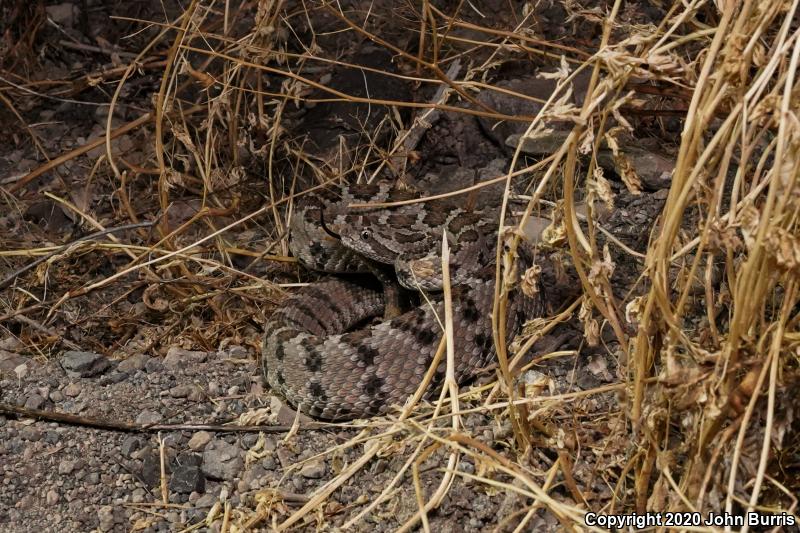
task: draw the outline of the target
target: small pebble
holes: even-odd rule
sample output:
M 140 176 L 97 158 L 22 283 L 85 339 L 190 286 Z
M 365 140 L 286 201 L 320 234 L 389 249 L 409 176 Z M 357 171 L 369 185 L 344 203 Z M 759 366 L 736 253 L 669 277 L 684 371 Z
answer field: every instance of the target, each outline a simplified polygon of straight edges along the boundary
M 150 410 L 144 410 L 137 416 L 135 420 L 137 424 L 155 424 L 163 420 L 163 416 L 158 412 Z
M 211 433 L 204 431 L 199 431 L 194 433 L 188 442 L 187 446 L 192 450 L 197 451 L 202 451 L 211 439 L 212 437 Z
M 77 351 L 70 350 L 63 353 L 61 360 L 61 366 L 70 377 L 92 377 L 100 374 L 106 371 L 111 365 L 110 361 L 102 355 L 93 352 Z
M 38 394 L 31 394 L 26 398 L 24 406 L 27 409 L 33 409 L 37 410 L 42 408 L 45 402 L 45 398 Z
M 312 479 L 317 479 L 322 478 L 325 474 L 326 469 L 325 464 L 323 460 L 315 460 L 305 464 L 301 469 L 299 473 L 305 478 Z
M 146 364 L 150 358 L 145 354 L 140 353 L 132 355 L 118 364 L 117 370 L 128 374 L 132 374 L 145 368 Z
M 194 387 L 191 385 L 179 385 L 172 388 L 168 391 L 170 396 L 174 398 L 183 398 L 188 397 Z
M 59 502 L 60 498 L 59 493 L 54 490 L 50 489 L 46 494 L 46 502 L 48 506 L 52 506 L 57 504 Z
M 133 436 L 129 436 L 124 439 L 120 447 L 120 451 L 123 457 L 129 458 L 136 451 L 142 448 L 142 442 L 140 438 Z

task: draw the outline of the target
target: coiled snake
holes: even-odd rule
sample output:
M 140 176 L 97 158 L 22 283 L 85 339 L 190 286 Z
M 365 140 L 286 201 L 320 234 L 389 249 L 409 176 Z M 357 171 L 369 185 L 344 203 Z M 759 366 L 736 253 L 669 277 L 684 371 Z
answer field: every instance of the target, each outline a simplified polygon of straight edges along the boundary
M 367 323 L 383 316 L 387 304 L 381 284 L 365 272 L 380 272 L 383 264 L 393 268 L 401 285 L 413 290 L 435 291 L 441 289 L 440 246 L 445 232 L 452 248 L 450 260 L 457 381 L 464 382 L 494 359 L 494 346 L 491 321 L 494 294 L 497 223 L 487 211 L 470 211 L 451 201 L 440 200 L 391 208 L 347 209 L 348 204 L 393 201 L 414 196 L 410 193 L 393 190 L 386 184 L 347 187 L 306 196 L 290 220 L 290 249 L 305 267 L 323 272 L 359 274 L 346 277 L 333 276 L 298 290 L 267 321 L 262 357 L 267 383 L 297 408 L 316 418 L 342 420 L 385 414 L 393 404 L 402 405 L 416 390 L 433 360 L 443 332 L 444 305 L 440 294 L 428 294 L 429 301 L 393 318 L 373 324 Z M 529 297 L 515 289 L 508 300 L 506 330 L 509 340 L 520 331 L 523 322 L 541 310 L 541 297 Z M 438 390 L 444 378 L 445 362 L 439 363 L 428 393 Z M 522 247 L 523 269 L 531 264 Z

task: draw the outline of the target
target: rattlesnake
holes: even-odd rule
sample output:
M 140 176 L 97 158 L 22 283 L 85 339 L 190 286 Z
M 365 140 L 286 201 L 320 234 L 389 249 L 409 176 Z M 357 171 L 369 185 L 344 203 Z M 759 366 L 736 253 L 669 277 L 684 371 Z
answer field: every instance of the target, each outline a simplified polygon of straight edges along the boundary
M 402 285 L 412 289 L 436 290 L 441 288 L 440 250 L 442 234 L 447 234 L 453 248 L 451 259 L 453 315 L 457 381 L 464 382 L 492 360 L 494 353 L 491 319 L 494 295 L 496 223 L 483 212 L 466 210 L 451 201 L 436 201 L 393 208 L 347 210 L 347 204 L 393 201 L 415 196 L 411 193 L 391 189 L 388 184 L 343 187 L 340 191 L 322 191 L 305 198 L 290 220 L 290 248 L 299 261 L 310 269 L 333 273 L 362 273 L 351 277 L 332 277 L 299 289 L 268 320 L 262 351 L 264 370 L 269 385 L 296 407 L 314 417 L 333 420 L 343 420 L 386 413 L 392 405 L 402 404 L 417 388 L 434 357 L 441 338 L 445 307 L 440 294 L 429 294 L 429 301 L 399 316 L 366 326 L 365 322 L 383 315 L 386 304 L 380 283 L 364 272 L 380 272 L 380 264 L 393 266 Z M 527 297 L 520 290 L 514 290 L 509 301 L 506 325 L 509 340 L 519 331 L 522 323 L 540 309 L 541 297 Z M 445 362 L 438 364 L 428 394 L 440 388 L 445 372 Z M 523 247 L 523 263 L 531 264 Z

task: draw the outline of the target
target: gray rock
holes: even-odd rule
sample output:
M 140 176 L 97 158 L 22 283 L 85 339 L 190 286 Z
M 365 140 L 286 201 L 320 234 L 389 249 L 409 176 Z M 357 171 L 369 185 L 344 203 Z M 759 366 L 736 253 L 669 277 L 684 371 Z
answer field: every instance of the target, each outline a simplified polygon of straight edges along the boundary
M 144 443 L 141 449 L 131 452 L 131 459 L 138 460 L 143 460 L 148 455 L 153 453 L 152 447 L 148 443 Z
M 250 433 L 242 436 L 241 440 L 242 442 L 242 446 L 246 449 L 250 449 L 255 445 L 258 440 L 259 435 L 254 433 Z
M 145 354 L 141 353 L 137 353 L 120 362 L 117 368 L 119 371 L 131 374 L 144 369 L 147 363 L 150 358 Z
M 100 385 L 107 385 L 111 384 L 120 383 L 128 378 L 129 374 L 115 370 L 102 377 L 99 382 Z
M 192 450 L 197 451 L 203 450 L 210 441 L 212 436 L 209 432 L 203 431 L 199 431 L 194 433 L 188 442 L 187 446 Z
M 208 352 L 200 351 L 192 351 L 183 349 L 176 347 L 170 347 L 162 363 L 168 368 L 177 368 L 192 364 L 205 362 L 208 356 Z
M 275 397 L 273 397 L 270 402 L 273 412 L 277 412 L 276 418 L 279 424 L 288 425 L 292 425 L 298 419 L 300 423 L 313 422 L 313 420 L 303 413 L 299 413 Z
M 51 391 L 49 395 L 49 398 L 52 402 L 57 403 L 63 401 L 64 397 L 63 393 L 61 391 L 55 390 L 56 391 Z
M 202 472 L 209 478 L 219 480 L 232 480 L 238 475 L 243 465 L 243 462 L 240 456 L 240 450 L 238 446 L 234 444 L 230 444 L 220 439 L 213 439 L 205 448 L 203 455 L 203 461 Z
M 142 487 L 135 489 L 131 492 L 131 503 L 140 503 L 145 501 L 146 492 Z
M 538 157 L 550 154 L 558 150 L 561 145 L 565 142 L 570 133 L 569 131 L 559 130 L 542 132 L 534 136 L 530 136 L 524 137 L 520 134 L 513 134 L 508 137 L 505 142 L 506 146 L 516 149 L 518 143 L 522 152 Z
M 293 458 L 293 454 L 286 449 L 285 447 L 281 447 L 276 451 L 276 455 L 279 463 L 284 470 L 292 466 L 295 462 Z
M 307 463 L 302 467 L 299 473 L 305 478 L 310 479 L 318 479 L 322 478 L 325 474 L 326 468 L 325 464 L 323 460 L 318 459 Z
M 475 466 L 471 463 L 465 462 L 467 461 L 463 461 L 459 463 L 459 470 L 468 474 L 474 474 L 475 470 Z
M 195 507 L 211 507 L 216 503 L 218 498 L 213 494 L 204 494 L 198 498 L 195 502 Z
M 37 410 L 41 409 L 44 405 L 46 400 L 40 395 L 35 393 L 28 396 L 25 401 L 24 407 L 27 409 L 33 409 Z
M 193 466 L 197 466 L 199 467 L 202 463 L 202 456 L 198 454 L 192 453 L 180 453 L 173 461 L 173 466 L 184 466 L 188 465 Z
M 62 409 L 67 413 L 74 414 L 78 414 L 85 410 L 87 406 L 85 401 L 77 402 L 67 401 L 62 404 Z
M 26 426 L 19 430 L 19 435 L 21 439 L 28 441 L 34 442 L 38 441 L 42 438 L 43 432 L 36 428 L 32 426 Z
M 607 142 L 601 141 L 601 148 L 598 153 L 598 163 L 601 167 L 612 170 L 620 176 L 625 173 L 628 163 L 639 178 L 644 187 L 650 190 L 662 190 L 670 186 L 675 165 L 675 159 L 666 155 L 639 145 L 634 139 L 621 139 L 620 153 L 623 157 L 619 159 L 615 158 Z M 523 152 L 536 156 L 549 155 L 556 151 L 563 143 L 569 135 L 569 131 L 558 130 L 542 133 L 534 137 L 523 137 L 519 134 L 510 135 L 506 140 L 506 146 L 515 147 L 519 143 Z
M 59 25 L 67 27 L 72 27 L 78 16 L 78 7 L 70 2 L 65 2 L 59 4 L 48 6 L 44 9 L 48 17 L 54 22 Z
M 13 372 L 18 381 L 27 376 L 29 369 L 28 364 L 29 363 L 25 362 L 13 368 Z
M 154 453 L 150 453 L 144 457 L 141 472 L 141 476 L 149 488 L 155 487 L 160 481 L 161 471 L 160 460 L 159 456 Z
M 134 452 L 142 447 L 142 443 L 141 439 L 133 436 L 129 436 L 123 440 L 120 450 L 123 457 L 130 458 L 133 453 Z
M 223 358 L 228 358 L 247 359 L 249 356 L 249 351 L 245 347 L 238 345 L 230 345 L 225 349 L 218 352 L 218 357 Z
M 35 452 L 36 453 L 34 445 L 30 445 L 28 446 L 27 446 L 23 449 L 22 458 L 23 461 L 28 462 L 32 460 L 34 456 Z M 23 468 L 25 467 L 20 467 Z
M 25 510 L 33 507 L 35 503 L 35 498 L 31 495 L 25 496 L 15 503 L 16 508 Z
M 156 424 L 163 420 L 163 416 L 158 412 L 150 410 L 144 410 L 139 414 L 135 420 L 137 424 L 143 424 L 145 425 Z
M 146 361 L 144 370 L 149 374 L 152 374 L 161 372 L 165 369 L 164 365 L 160 359 L 151 358 Z
M 68 397 L 77 397 L 80 393 L 82 389 L 77 383 L 70 383 L 64 388 L 63 393 Z
M 642 148 L 629 143 L 622 150 L 636 173 L 645 187 L 651 190 L 657 190 L 666 189 L 670 187 L 675 166 L 675 159 L 666 155 Z M 601 164 L 612 166 L 618 173 L 622 172 L 618 162 L 609 157 L 599 159 Z M 609 159 L 608 164 L 605 159 Z
M 266 456 L 261 462 L 262 467 L 266 470 L 271 471 L 276 469 L 277 465 L 276 461 L 272 455 L 268 456 Z
M 102 531 L 111 531 L 114 527 L 115 520 L 114 515 L 113 508 L 110 506 L 103 506 L 98 509 L 97 514 L 99 521 L 98 527 Z
M 174 398 L 184 398 L 188 397 L 194 387 L 191 385 L 179 385 L 172 388 L 168 391 L 169 395 Z
M 205 518 L 207 514 L 205 510 L 197 508 L 193 508 L 186 511 L 186 522 L 195 523 L 202 522 Z M 193 503 L 190 499 L 189 502 Z
M 242 477 L 242 481 L 245 486 L 245 490 L 255 490 L 259 488 L 267 473 L 263 466 L 260 464 L 255 464 L 244 473 Z
M 29 361 L 29 358 L 16 353 L 0 349 L 0 373 L 6 373 L 10 375 L 13 375 L 15 368 Z
M 189 494 L 193 492 L 204 492 L 205 488 L 205 479 L 199 466 L 187 464 L 176 466 L 173 471 L 169 481 L 169 490 L 181 494 Z
M 102 355 L 93 352 L 75 351 L 66 351 L 62 356 L 61 361 L 61 365 L 69 377 L 90 377 L 98 375 L 106 371 L 111 365 L 110 361 Z
M 52 489 L 49 489 L 46 494 L 46 502 L 48 506 L 53 506 L 57 504 L 60 500 L 60 496 L 58 492 Z
M 575 373 L 575 384 L 583 390 L 589 390 L 601 386 L 604 382 L 599 376 L 595 375 L 589 370 L 587 368 L 591 365 L 587 365 L 580 371 Z
M 61 475 L 67 475 L 72 473 L 75 468 L 75 461 L 67 460 L 66 459 L 59 462 L 58 468 L 57 472 Z
M 20 350 L 23 346 L 21 342 L 17 338 L 12 336 L 7 336 L 9 337 L 0 338 L 0 350 L 4 350 L 10 352 L 15 352 Z

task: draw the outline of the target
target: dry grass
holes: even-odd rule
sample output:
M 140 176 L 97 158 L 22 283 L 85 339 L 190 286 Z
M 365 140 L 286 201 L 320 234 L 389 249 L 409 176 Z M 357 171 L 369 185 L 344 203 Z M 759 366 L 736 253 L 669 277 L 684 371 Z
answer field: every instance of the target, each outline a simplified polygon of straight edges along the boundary
M 563 145 L 544 161 L 525 218 L 549 206 L 582 285 L 583 297 L 563 313 L 536 324 L 541 334 L 578 312 L 588 343 L 598 343 L 601 331 L 611 330 L 621 368 L 619 381 L 594 390 L 549 396 L 515 385 L 531 341 L 512 351 L 502 340 L 507 286 L 498 282 L 495 310 L 499 370 L 496 382 L 460 395 L 452 382 L 434 408 L 419 404 L 419 395 L 394 418 L 372 422 L 334 451 L 363 446 L 363 455 L 320 488 L 300 509 L 290 512 L 274 489 L 259 494 L 255 508 L 223 509 L 210 518 L 246 526 L 271 525 L 280 530 L 323 522 L 327 498 L 377 456 L 404 449 L 403 466 L 379 496 L 348 508 L 343 531 L 355 526 L 405 486 L 415 492 L 418 509 L 399 529 L 430 528 L 429 513 L 441 503 L 457 479 L 522 495 L 520 509 L 499 519 L 504 530 L 523 530 L 540 508 L 548 510 L 566 530 L 584 529 L 584 512 L 720 511 L 781 510 L 796 514 L 798 440 L 795 435 L 800 341 L 798 322 L 800 126 L 798 2 L 706 1 L 674 2 L 659 26 L 623 24 L 618 0 L 605 11 L 575 11 L 574 16 L 601 20 L 602 36 L 595 48 L 583 50 L 534 38 L 532 15 L 503 30 L 463 22 L 460 12 L 447 14 L 424 0 L 402 23 L 418 29 L 419 53 L 415 55 L 363 29 L 356 14 L 339 12 L 335 5 L 297 4 L 287 14 L 284 3 L 261 2 L 254 24 L 241 33 L 242 19 L 235 3 L 201 4 L 195 1 L 122 71 L 111 106 L 142 63 L 154 64 L 151 49 L 171 42 L 152 111 L 120 129 L 107 125 L 103 166 L 113 177 L 128 224 L 140 222 L 135 200 L 126 195 L 131 177 L 152 174 L 159 212 L 167 212 L 176 190 L 198 191 L 204 207 L 180 228 L 161 220 L 157 242 L 145 249 L 116 244 L 132 261 L 123 272 L 64 294 L 45 309 L 49 314 L 66 300 L 95 291 L 136 270 L 157 283 L 167 265 L 204 287 L 215 268 L 256 298 L 264 282 L 241 286 L 241 272 L 232 268 L 226 232 L 268 216 L 276 239 L 267 246 L 270 259 L 287 259 L 285 231 L 292 196 L 283 195 L 294 184 L 285 164 L 310 167 L 320 185 L 370 176 L 404 158 L 402 135 L 391 147 L 369 146 L 329 167 L 311 159 L 281 125 L 285 112 L 317 88 L 331 99 L 500 117 L 475 99 L 476 90 L 499 90 L 483 77 L 502 61 L 540 56 L 552 62 L 559 85 L 537 116 L 501 118 L 529 122 L 528 136 L 541 132 L 549 119 L 570 120 L 574 125 Z M 663 213 L 650 238 L 640 288 L 624 301 L 614 296 L 610 279 L 614 267 L 598 244 L 600 203 L 609 201 L 596 160 L 602 141 L 614 146 L 632 120 L 625 110 L 648 114 L 641 95 L 630 90 L 649 83 L 687 105 L 676 165 Z M 386 47 L 409 67 L 399 78 L 447 88 L 431 104 L 361 98 L 331 89 L 312 75 L 318 67 L 346 62 L 319 55 L 312 41 L 301 55 L 286 51 L 297 19 L 325 12 L 353 35 Z M 268 186 L 267 205 L 229 223 L 246 191 L 226 197 L 242 177 L 237 148 L 254 145 L 253 132 L 259 133 Z M 154 130 L 153 168 L 134 168 L 111 150 L 111 138 L 144 125 Z M 470 412 L 484 413 L 513 428 L 512 446 L 501 454 L 470 434 L 460 418 Z M 573 107 L 564 99 L 569 81 L 582 72 L 592 72 L 583 106 Z M 45 171 L 94 147 L 90 143 L 17 180 L 8 190 L 12 195 Z M 491 53 L 456 79 L 446 73 L 451 63 L 478 51 Z M 544 446 L 555 453 L 548 470 L 530 468 L 533 446 Z M 588 413 L 590 398 L 618 397 L 619 412 Z M 419 470 L 429 464 L 441 466 L 437 488 L 425 492 Z M 498 277 L 516 248 L 513 239 L 508 252 L 498 245 Z M 204 239 L 184 238 L 186 229 L 198 223 L 207 225 Z M 635 171 L 622 176 L 630 191 L 640 188 Z M 69 207 L 99 230 L 104 227 L 78 206 Z M 531 170 L 517 171 L 518 150 L 504 183 Z M 457 469 L 466 457 L 477 466 L 475 475 Z M 453 28 L 468 28 L 481 38 L 455 37 Z M 586 222 L 579 222 L 578 198 L 586 199 Z M 7 85 L 0 97 L 10 107 L 13 92 Z M 554 429 L 552 422 L 566 413 L 569 423 Z M 19 308 L 3 313 L 5 320 L 20 316 Z M 438 355 L 453 359 L 444 341 Z M 57 251 L 56 261 L 78 250 Z M 467 109 L 452 104 L 456 100 L 473 104 Z M 3 254 L 21 256 L 29 251 L 15 250 Z M 180 299 L 200 298 L 196 290 Z M 601 489 L 582 484 L 591 478 Z M 624 163 L 624 145 L 616 157 Z M 214 291 L 227 290 L 216 280 Z

